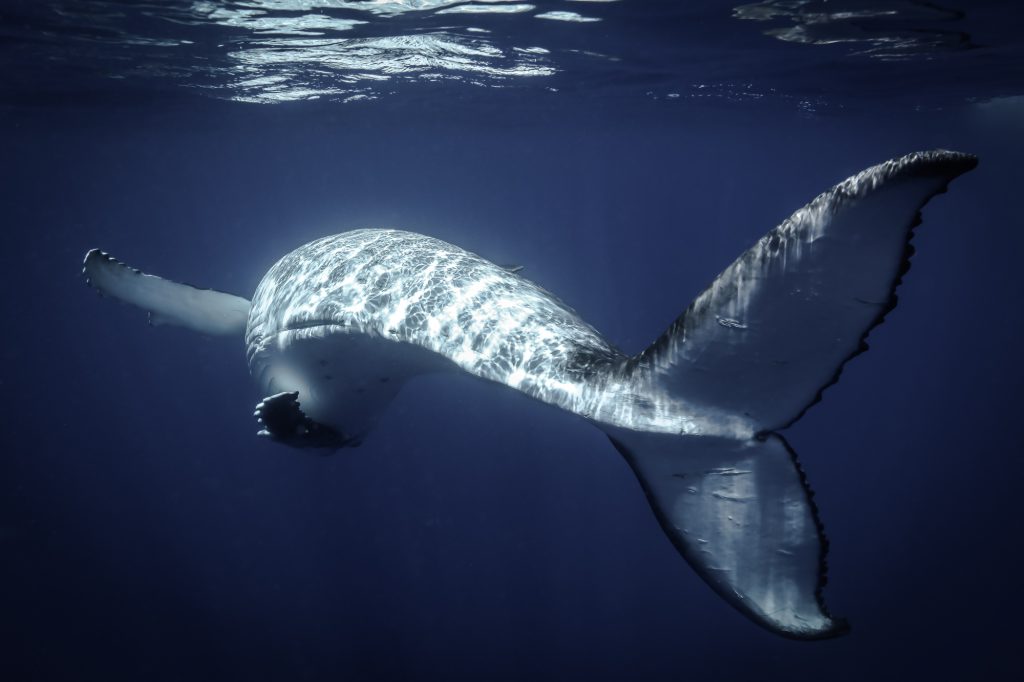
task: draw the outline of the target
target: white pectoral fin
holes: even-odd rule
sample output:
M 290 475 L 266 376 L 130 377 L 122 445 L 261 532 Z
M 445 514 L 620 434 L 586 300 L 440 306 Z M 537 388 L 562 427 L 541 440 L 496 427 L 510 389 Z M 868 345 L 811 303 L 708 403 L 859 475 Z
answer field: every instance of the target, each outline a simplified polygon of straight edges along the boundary
M 643 433 L 618 429 L 609 431 L 609 437 L 634 470 L 665 533 L 683 557 L 720 596 L 757 623 L 778 634 L 799 639 L 820 639 L 844 634 L 848 628 L 845 620 L 832 617 L 821 598 L 825 582 L 827 542 L 810 492 L 794 453 L 776 433 L 745 441 L 722 438 Z
M 251 302 L 241 297 L 213 290 L 200 289 L 147 274 L 126 265 L 96 248 L 86 254 L 82 271 L 88 283 L 102 293 L 150 312 L 150 323 L 181 326 L 208 335 L 241 335 L 245 329 Z
M 793 423 L 837 376 L 844 363 L 863 349 L 865 336 L 895 304 L 894 290 L 909 265 L 910 239 L 924 205 L 953 179 L 977 165 L 975 157 L 945 150 L 912 154 L 872 167 L 825 192 L 770 232 L 720 274 L 660 339 L 633 360 L 638 371 L 649 372 L 657 384 L 686 399 L 750 420 L 758 430 L 774 430 Z

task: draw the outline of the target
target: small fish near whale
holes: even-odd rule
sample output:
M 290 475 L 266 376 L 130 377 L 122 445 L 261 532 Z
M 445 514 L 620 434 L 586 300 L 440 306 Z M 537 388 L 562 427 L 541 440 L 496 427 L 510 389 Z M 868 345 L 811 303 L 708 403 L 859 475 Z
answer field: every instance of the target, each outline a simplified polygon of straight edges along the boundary
M 251 300 L 142 273 L 95 249 L 86 254 L 83 270 L 89 284 L 102 293 L 149 311 L 152 324 L 175 324 L 209 335 L 244 337 L 250 373 L 264 398 L 255 407 L 261 435 L 293 447 L 336 448 L 358 446 L 408 378 L 428 372 L 466 372 L 582 417 L 604 431 L 635 472 L 661 526 L 678 551 L 717 593 L 756 623 L 791 639 L 819 639 L 844 633 L 848 624 L 830 614 L 823 600 L 827 544 L 809 486 L 793 451 L 778 432 L 794 423 L 836 378 L 845 362 L 866 348 L 864 338 L 895 305 L 895 290 L 909 264 L 910 240 L 925 204 L 978 162 L 972 155 L 938 150 L 914 153 L 871 167 L 824 192 L 768 233 L 726 268 L 652 345 L 634 356 L 621 352 L 566 305 L 518 272 L 432 237 L 391 229 L 360 229 L 318 239 L 285 255 L 264 275 Z

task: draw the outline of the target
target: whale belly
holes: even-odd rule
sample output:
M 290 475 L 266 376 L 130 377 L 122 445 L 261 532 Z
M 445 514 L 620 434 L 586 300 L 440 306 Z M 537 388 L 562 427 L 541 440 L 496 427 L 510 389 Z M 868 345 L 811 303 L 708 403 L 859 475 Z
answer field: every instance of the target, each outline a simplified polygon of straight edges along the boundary
M 312 419 L 356 441 L 360 440 L 373 428 L 380 416 L 407 380 L 418 374 L 441 371 L 453 366 L 442 357 L 416 347 L 361 333 L 353 333 L 335 325 L 325 324 L 280 332 L 264 342 L 251 361 L 253 375 L 264 396 L 284 391 L 298 391 L 302 410 Z

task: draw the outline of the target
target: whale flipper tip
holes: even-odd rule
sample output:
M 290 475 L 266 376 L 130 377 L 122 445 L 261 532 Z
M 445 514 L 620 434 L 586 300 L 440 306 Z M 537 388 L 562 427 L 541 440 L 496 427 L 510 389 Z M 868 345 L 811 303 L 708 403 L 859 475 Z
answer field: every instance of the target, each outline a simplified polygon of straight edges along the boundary
M 329 427 L 311 420 L 301 409 L 297 391 L 278 393 L 265 398 L 256 405 L 254 416 L 262 427 L 257 435 L 294 447 L 309 448 L 328 448 L 335 449 L 347 446 L 355 447 L 358 443 Z

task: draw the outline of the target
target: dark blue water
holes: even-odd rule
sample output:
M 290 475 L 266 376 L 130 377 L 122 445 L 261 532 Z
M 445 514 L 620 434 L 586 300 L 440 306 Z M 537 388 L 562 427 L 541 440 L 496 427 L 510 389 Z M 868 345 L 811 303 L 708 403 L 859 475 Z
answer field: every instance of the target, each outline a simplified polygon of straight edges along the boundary
M 285 2 L 232 3 L 5 2 L 0 13 L 0 194 L 4 227 L 2 389 L 4 422 L 0 461 L 0 679 L 9 680 L 394 680 L 1013 679 L 1020 669 L 1021 449 L 1022 366 L 1020 168 L 1024 145 L 1021 13 L 1012 3 L 980 2 L 956 8 L 913 2 L 776 2 L 735 10 L 728 3 L 554 2 L 507 14 L 438 13 L 465 5 Z M 95 297 L 78 273 L 83 252 L 96 245 L 151 273 L 248 296 L 276 258 L 312 238 L 357 227 L 392 226 L 434 235 L 524 271 L 629 352 L 641 351 L 738 253 L 817 193 L 869 165 L 915 150 L 941 147 L 978 154 L 982 163 L 927 206 L 898 306 L 820 403 L 786 433 L 807 473 L 831 542 L 827 603 L 854 627 L 845 638 L 803 644 L 757 628 L 711 593 L 664 538 L 629 468 L 600 432 L 578 419 L 469 377 L 429 376 L 410 382 L 364 446 L 323 458 L 256 439 L 243 342 L 146 326 L 144 313 Z M 545 11 L 572 11 L 594 22 L 536 18 Z

